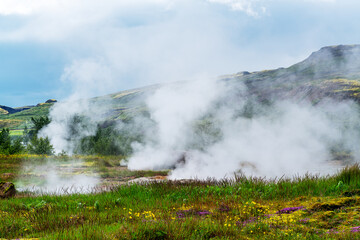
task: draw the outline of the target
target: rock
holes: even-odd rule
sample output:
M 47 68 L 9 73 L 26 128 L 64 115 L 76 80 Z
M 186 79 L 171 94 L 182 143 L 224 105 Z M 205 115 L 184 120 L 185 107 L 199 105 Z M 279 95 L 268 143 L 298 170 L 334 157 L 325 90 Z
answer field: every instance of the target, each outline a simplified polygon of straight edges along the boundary
M 36 105 L 37 107 L 42 106 L 48 104 L 56 103 L 58 101 L 54 99 L 48 99 L 47 101 L 43 103 L 39 103 Z
M 243 72 L 239 72 L 235 75 L 240 76 L 244 76 L 252 74 L 251 73 L 247 71 L 241 71 Z
M 168 178 L 165 176 L 155 176 L 151 177 L 142 177 L 138 178 L 128 181 L 128 183 L 133 184 L 145 184 L 157 182 L 162 182 L 166 180 Z
M 56 103 L 58 101 L 54 99 L 50 99 L 45 102 L 46 103 Z
M 7 182 L 0 182 L 0 198 L 6 198 L 13 197 L 16 193 L 15 185 L 13 183 Z

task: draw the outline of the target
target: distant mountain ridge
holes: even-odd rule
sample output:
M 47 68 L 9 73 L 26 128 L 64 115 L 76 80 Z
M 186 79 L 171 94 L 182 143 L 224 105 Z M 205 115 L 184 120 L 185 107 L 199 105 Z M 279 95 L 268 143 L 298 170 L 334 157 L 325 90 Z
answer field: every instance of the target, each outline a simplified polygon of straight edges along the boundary
M 226 75 L 219 77 L 219 81 L 225 81 L 229 84 L 233 84 L 234 88 L 244 83 L 248 90 L 248 94 L 255 96 L 261 101 L 272 101 L 278 99 L 285 99 L 289 98 L 299 101 L 307 100 L 315 103 L 324 98 L 331 98 L 339 101 L 350 99 L 360 103 L 360 45 L 338 45 L 323 47 L 318 51 L 314 52 L 306 59 L 287 68 L 250 72 L 245 71 L 234 74 Z M 112 106 L 101 114 L 105 122 L 118 121 L 125 121 L 130 117 L 140 113 L 146 113 L 147 109 L 145 103 L 146 96 L 157 90 L 161 85 L 154 85 L 146 87 L 123 91 L 90 99 L 91 104 L 95 107 L 103 105 Z M 45 103 L 27 107 L 19 108 L 12 108 L 4 106 L 0 106 L 0 127 L 23 128 L 26 122 L 32 117 L 37 117 L 47 115 L 50 108 L 55 102 L 50 100 Z
M 1 105 L 0 106 L 0 114 L 10 114 L 18 112 L 16 109 L 9 107 Z
M 36 105 L 32 105 L 20 107 L 16 107 L 14 108 L 6 106 L 0 105 L 0 115 L 12 114 L 27 110 L 28 110 L 34 107 L 46 104 L 52 103 L 56 103 L 58 101 L 54 99 L 49 99 L 44 103 L 40 103 L 35 106 Z

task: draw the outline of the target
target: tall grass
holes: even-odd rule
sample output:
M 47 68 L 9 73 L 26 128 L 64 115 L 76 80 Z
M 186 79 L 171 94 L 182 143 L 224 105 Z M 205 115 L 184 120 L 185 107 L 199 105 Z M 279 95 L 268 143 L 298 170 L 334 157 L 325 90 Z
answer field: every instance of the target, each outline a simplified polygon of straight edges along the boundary
M 338 181 L 342 181 L 343 183 L 351 185 L 355 185 L 358 187 L 359 187 L 360 181 L 360 168 L 358 163 L 355 164 L 351 166 L 348 166 L 346 167 L 337 174 L 336 178 Z

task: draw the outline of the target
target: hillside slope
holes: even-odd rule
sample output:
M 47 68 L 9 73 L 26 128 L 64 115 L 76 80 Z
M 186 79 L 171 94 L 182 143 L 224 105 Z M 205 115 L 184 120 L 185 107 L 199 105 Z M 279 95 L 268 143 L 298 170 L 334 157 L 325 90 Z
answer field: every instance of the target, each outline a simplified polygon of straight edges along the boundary
M 339 100 L 348 99 L 359 101 L 360 83 L 360 45 L 339 45 L 335 46 L 325 47 L 316 52 L 312 53 L 308 58 L 301 62 L 293 65 L 288 68 L 282 68 L 245 74 L 242 73 L 226 76 L 227 80 L 235 82 L 239 81 L 243 81 L 252 93 L 264 99 L 270 100 L 276 98 L 296 98 L 300 100 L 305 98 L 316 102 L 322 98 L 329 97 Z
M 261 101 L 272 101 L 276 99 L 283 99 L 290 98 L 298 101 L 309 100 L 315 103 L 324 98 L 332 98 L 339 101 L 347 99 L 351 99 L 360 102 L 360 45 L 338 45 L 334 46 L 323 47 L 318 51 L 313 53 L 305 60 L 289 67 L 255 72 L 241 72 L 236 74 L 226 75 L 219 78 L 219 81 L 225 81 L 229 84 L 236 86 L 240 84 L 245 84 L 248 90 L 248 94 L 255 96 Z M 132 116 L 142 113 L 146 113 L 146 108 L 145 101 L 146 97 L 160 87 L 160 85 L 154 85 L 152 86 L 124 91 L 90 99 L 91 104 L 95 106 L 109 106 L 102 113 L 104 121 L 125 121 Z M 26 122 L 33 117 L 38 117 L 47 115 L 50 108 L 54 103 L 50 102 L 20 111 L 13 108 L 5 108 L 0 105 L 0 127 L 9 127 L 12 129 L 20 129 L 24 127 Z

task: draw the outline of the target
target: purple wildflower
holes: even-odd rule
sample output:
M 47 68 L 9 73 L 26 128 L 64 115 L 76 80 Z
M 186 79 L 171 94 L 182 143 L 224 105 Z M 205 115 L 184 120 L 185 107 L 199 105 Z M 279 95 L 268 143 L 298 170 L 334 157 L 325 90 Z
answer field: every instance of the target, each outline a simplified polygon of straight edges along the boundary
M 221 205 L 218 210 L 221 212 L 229 212 L 230 211 L 230 207 L 226 205 Z
M 177 217 L 178 218 L 185 218 L 185 214 L 182 212 L 178 212 L 176 213 Z
M 330 229 L 330 230 L 325 233 L 328 234 L 337 234 L 340 232 L 335 230 L 337 229 Z
M 305 219 L 300 219 L 299 222 L 302 223 L 308 223 L 310 219 L 308 218 L 303 218 Z
M 196 213 L 197 215 L 202 216 L 208 215 L 212 213 L 211 212 L 204 210 L 206 211 L 200 211 Z
M 289 214 L 299 210 L 304 209 L 304 207 L 302 206 L 298 207 L 290 207 L 279 210 L 281 211 L 275 212 L 278 214 Z
M 257 218 L 255 217 L 251 217 L 253 218 L 250 218 L 242 222 L 238 221 L 237 220 L 236 225 L 243 227 L 244 227 L 249 224 L 256 222 Z
M 210 211 L 204 210 L 196 211 L 192 209 L 188 210 L 183 210 L 176 212 L 177 218 L 184 218 L 188 216 L 204 216 L 212 214 Z
M 356 232 L 360 232 L 360 226 L 356 226 L 358 227 L 353 227 L 351 231 L 351 232 L 356 233 Z

